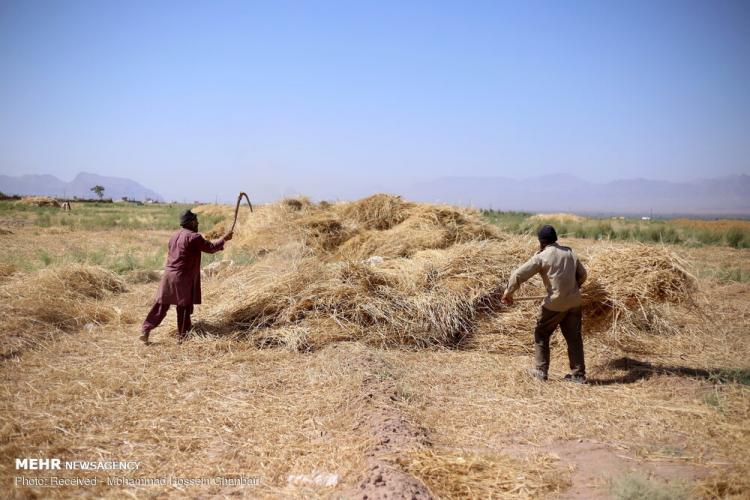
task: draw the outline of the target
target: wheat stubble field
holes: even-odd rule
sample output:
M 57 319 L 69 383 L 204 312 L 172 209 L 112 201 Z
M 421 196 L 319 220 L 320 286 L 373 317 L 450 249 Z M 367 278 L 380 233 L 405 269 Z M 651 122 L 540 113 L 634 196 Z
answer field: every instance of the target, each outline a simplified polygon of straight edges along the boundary
M 560 333 L 555 334 L 550 382 L 528 379 L 523 370 L 531 364 L 532 332 L 538 304 L 522 302 L 508 308 L 498 302 L 510 272 L 534 252 L 534 238 L 504 231 L 473 210 L 411 203 L 394 196 L 378 195 L 351 203 L 312 203 L 305 199 L 284 200 L 243 213 L 225 253 L 204 259 L 204 265 L 224 258 L 234 263 L 203 279 L 204 299 L 194 315 L 195 331 L 187 344 L 176 344 L 174 311 L 147 346 L 138 342 L 139 325 L 148 310 L 171 229 L 166 221 L 179 207 L 130 207 L 117 212 L 97 206 L 73 206 L 74 224 L 54 209 L 17 210 L 6 204 L 0 212 L 0 302 L 3 384 L 0 411 L 0 469 L 5 495 L 14 498 L 70 497 L 157 498 L 185 497 L 488 498 L 745 498 L 750 490 L 749 291 L 750 249 L 718 245 L 695 246 L 564 238 L 586 263 L 584 337 L 590 385 L 563 383 L 567 361 Z M 135 471 L 18 471 L 15 460 L 24 457 L 88 461 L 131 461 L 139 464 Z M 201 231 L 218 232 L 231 216 L 232 206 L 201 206 Z M 70 478 L 67 486 L 19 484 L 18 476 Z M 533 279 L 518 295 L 539 295 L 542 283 Z M 123 484 L 107 484 L 107 478 L 117 476 Z

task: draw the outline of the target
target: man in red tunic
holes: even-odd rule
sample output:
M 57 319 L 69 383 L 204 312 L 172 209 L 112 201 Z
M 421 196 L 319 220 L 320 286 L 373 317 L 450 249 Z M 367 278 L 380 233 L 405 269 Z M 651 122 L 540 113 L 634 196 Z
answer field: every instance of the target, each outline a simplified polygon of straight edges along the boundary
M 198 220 L 196 214 L 187 209 L 180 217 L 181 229 L 171 236 L 168 246 L 168 253 L 164 272 L 156 295 L 154 304 L 143 324 L 140 338 L 144 343 L 148 343 L 150 331 L 158 326 L 166 315 L 170 305 L 176 305 L 179 342 L 184 341 L 191 326 L 190 316 L 193 311 L 193 304 L 201 304 L 200 265 L 202 252 L 213 253 L 223 250 L 225 242 L 232 239 L 233 233 L 229 232 L 217 241 L 206 241 L 198 231 Z

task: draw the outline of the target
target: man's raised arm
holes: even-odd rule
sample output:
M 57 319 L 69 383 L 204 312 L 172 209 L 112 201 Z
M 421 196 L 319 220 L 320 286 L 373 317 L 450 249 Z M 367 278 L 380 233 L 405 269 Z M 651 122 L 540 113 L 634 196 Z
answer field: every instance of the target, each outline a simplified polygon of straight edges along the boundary
M 220 240 L 212 241 L 206 240 L 203 236 L 199 234 L 195 241 L 200 251 L 211 254 L 223 250 L 225 242 L 231 240 L 233 236 L 233 232 L 227 232 Z
M 511 274 L 507 287 L 503 296 L 503 302 L 512 304 L 512 297 L 514 292 L 519 288 L 522 283 L 526 281 L 541 270 L 542 264 L 538 256 L 539 255 L 534 255 L 525 263 Z

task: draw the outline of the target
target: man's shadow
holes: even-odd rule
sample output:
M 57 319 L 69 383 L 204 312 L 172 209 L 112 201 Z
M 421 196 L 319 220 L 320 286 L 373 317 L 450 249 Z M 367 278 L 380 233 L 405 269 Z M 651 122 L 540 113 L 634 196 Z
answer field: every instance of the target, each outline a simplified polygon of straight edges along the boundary
M 703 369 L 681 366 L 659 365 L 626 357 L 622 357 L 608 362 L 603 367 L 625 371 L 623 375 L 610 378 L 588 378 L 588 384 L 595 385 L 628 384 L 641 380 L 648 379 L 656 375 L 665 374 L 706 380 L 715 383 L 729 383 L 733 382 L 745 385 L 750 385 L 750 368 L 734 369 Z

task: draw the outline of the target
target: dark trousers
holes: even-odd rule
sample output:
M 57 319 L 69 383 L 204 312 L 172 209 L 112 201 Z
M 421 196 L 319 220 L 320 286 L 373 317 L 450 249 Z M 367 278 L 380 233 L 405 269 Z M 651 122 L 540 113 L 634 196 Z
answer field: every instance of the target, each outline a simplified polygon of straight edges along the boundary
M 170 305 L 157 302 L 153 306 L 149 312 L 142 326 L 142 332 L 149 332 L 160 324 L 168 312 Z M 181 336 L 186 334 L 192 327 L 190 315 L 193 313 L 193 305 L 184 306 L 176 305 L 177 315 L 178 332 Z
M 581 330 L 582 322 L 582 314 L 580 306 L 562 312 L 554 311 L 542 307 L 534 333 L 535 351 L 535 363 L 537 369 L 547 373 L 549 368 L 550 360 L 550 339 L 558 324 L 566 341 L 570 368 L 573 375 L 585 375 L 584 353 Z

